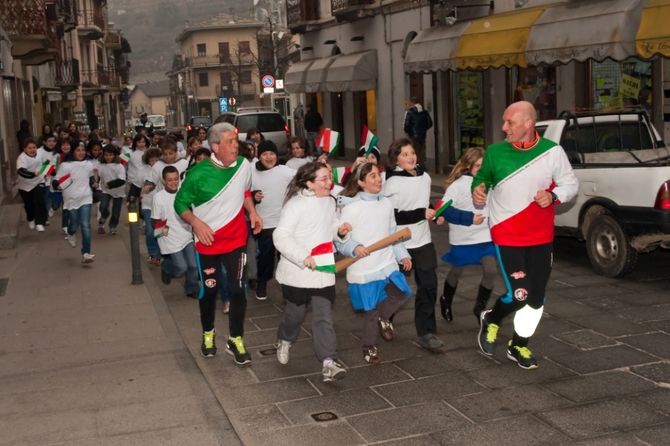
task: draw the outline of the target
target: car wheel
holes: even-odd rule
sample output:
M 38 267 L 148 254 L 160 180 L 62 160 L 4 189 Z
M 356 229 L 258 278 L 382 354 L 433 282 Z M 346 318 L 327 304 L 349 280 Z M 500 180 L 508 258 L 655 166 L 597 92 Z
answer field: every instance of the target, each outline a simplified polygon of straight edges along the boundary
M 638 253 L 631 245 L 626 235 L 617 221 L 611 215 L 603 214 L 595 217 L 589 226 L 586 238 L 587 252 L 590 262 L 594 270 L 599 274 L 608 277 L 621 277 L 631 272 L 635 267 L 638 257 Z

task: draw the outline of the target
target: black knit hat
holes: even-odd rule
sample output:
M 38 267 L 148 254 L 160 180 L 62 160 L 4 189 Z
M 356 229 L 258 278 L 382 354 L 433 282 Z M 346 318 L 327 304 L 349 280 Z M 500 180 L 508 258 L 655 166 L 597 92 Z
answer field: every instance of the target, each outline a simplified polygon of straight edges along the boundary
M 259 158 L 264 151 L 270 151 L 278 155 L 278 150 L 276 144 L 270 140 L 264 140 L 260 142 L 257 152 Z

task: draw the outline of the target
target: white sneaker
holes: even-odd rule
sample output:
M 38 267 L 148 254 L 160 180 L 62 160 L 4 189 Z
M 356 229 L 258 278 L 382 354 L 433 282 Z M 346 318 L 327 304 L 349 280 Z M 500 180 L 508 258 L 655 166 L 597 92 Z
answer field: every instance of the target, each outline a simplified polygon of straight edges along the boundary
M 82 263 L 86 264 L 91 263 L 94 261 L 95 255 L 93 254 L 88 253 L 84 253 L 82 257 Z
M 48 212 L 48 216 L 51 217 L 54 215 L 54 210 L 51 208 L 49 208 Z
M 277 344 L 277 359 L 280 364 L 287 364 L 289 361 L 289 351 L 291 346 L 291 342 L 284 340 L 279 340 Z
M 76 245 L 76 236 L 74 235 L 67 235 L 65 238 L 70 245 L 70 246 L 74 248 Z
M 36 225 L 35 227 L 38 232 L 43 232 L 45 231 L 45 227 L 42 225 Z
M 29 221 L 28 224 L 29 229 L 34 230 L 36 227 L 35 222 L 33 221 Z
M 340 363 L 335 360 L 325 360 L 323 363 L 322 374 L 323 378 L 323 382 L 330 382 L 344 378 L 346 374 L 346 370 Z
M 67 237 L 68 233 L 68 228 L 66 227 L 62 227 L 62 231 Z

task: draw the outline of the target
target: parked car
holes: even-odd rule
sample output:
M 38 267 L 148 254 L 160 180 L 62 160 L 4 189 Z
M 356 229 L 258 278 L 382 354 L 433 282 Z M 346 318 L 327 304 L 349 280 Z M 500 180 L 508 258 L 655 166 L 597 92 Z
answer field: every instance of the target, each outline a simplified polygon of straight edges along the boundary
M 210 116 L 192 116 L 189 121 L 186 127 L 187 133 L 187 140 L 194 136 L 196 136 L 200 128 L 207 130 L 211 127 L 212 123 Z
M 152 123 L 154 128 L 154 131 L 157 131 L 163 133 L 166 131 L 166 124 L 165 117 L 162 115 L 148 115 L 147 117 L 148 121 Z
M 579 180 L 579 192 L 574 199 L 557 207 L 555 219 L 556 234 L 574 236 L 586 242 L 587 255 L 594 270 L 599 274 L 610 277 L 620 277 L 635 269 L 639 254 L 670 244 L 670 153 L 644 111 L 614 113 L 593 113 L 577 115 L 564 112 L 556 119 L 538 122 L 536 128 L 545 137 L 561 144 Z
M 227 112 L 220 115 L 216 118 L 215 123 L 228 122 L 237 128 L 238 134 L 240 140 L 247 140 L 246 135 L 249 130 L 255 128 L 259 129 L 265 138 L 274 142 L 277 146 L 281 157 L 288 155 L 288 143 L 290 135 L 290 131 L 284 119 L 279 112 L 272 108 L 260 108 L 241 108 L 234 112 Z

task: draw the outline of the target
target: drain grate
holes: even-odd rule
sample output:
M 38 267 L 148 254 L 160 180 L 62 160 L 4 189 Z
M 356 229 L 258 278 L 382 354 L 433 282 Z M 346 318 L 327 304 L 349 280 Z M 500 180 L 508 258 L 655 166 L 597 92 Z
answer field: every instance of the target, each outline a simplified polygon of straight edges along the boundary
M 338 416 L 332 412 L 322 412 L 316 413 L 309 415 L 317 422 L 325 422 L 332 421 L 338 419 Z
M 8 284 L 9 279 L 7 278 L 0 278 L 0 296 L 4 296 L 5 295 Z

